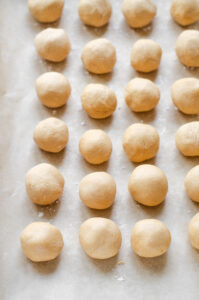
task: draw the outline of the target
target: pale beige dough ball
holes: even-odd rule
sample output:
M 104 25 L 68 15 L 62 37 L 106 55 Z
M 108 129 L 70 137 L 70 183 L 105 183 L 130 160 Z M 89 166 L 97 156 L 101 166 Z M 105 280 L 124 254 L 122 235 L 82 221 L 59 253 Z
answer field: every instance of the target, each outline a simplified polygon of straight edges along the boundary
M 123 136 L 123 147 L 125 152 L 129 159 L 130 160 L 134 162 L 141 162 L 149 159 L 154 157 L 157 153 L 159 149 L 159 135 L 157 131 L 153 126 L 145 124 L 141 124 L 137 123 L 138 124 L 133 124 L 126 129 Z
M 46 72 L 37 78 L 36 83 L 36 90 L 38 97 L 42 103 L 44 105 L 50 108 L 57 108 L 63 106 L 67 101 L 71 93 L 71 88 L 70 84 L 64 75 L 60 73 L 56 72 Z
M 197 30 L 186 30 L 181 33 L 177 39 L 175 47 L 176 53 L 181 63 L 189 67 L 198 67 L 199 65 L 199 31 Z
M 131 236 L 131 245 L 136 254 L 142 257 L 150 258 L 159 256 L 165 253 L 168 249 L 170 245 L 171 240 L 171 236 L 169 231 L 167 227 L 160 221 L 155 219 L 143 219 L 145 220 L 138 221 L 135 225 L 132 231 Z
M 84 89 L 81 95 L 81 100 L 83 109 L 85 110 L 90 117 L 97 119 L 101 119 L 106 118 L 112 115 L 116 108 L 117 103 L 117 99 L 115 94 L 111 89 L 104 85 L 100 84 L 88 84 Z
M 115 198 L 116 192 L 116 185 L 114 180 L 112 176 L 105 172 L 95 172 L 90 174 L 89 174 L 83 178 L 80 184 L 79 189 L 79 194 L 80 198 L 84 204 L 90 208 L 97 209 L 105 209 L 110 207 L 113 203 Z
M 195 78 L 184 78 L 179 80 L 178 80 L 172 85 L 171 90 L 171 94 L 172 100 L 174 104 L 179 110 L 185 114 L 198 114 L 199 112 L 199 80 Z
M 162 53 L 161 47 L 154 41 L 149 39 L 139 39 L 133 46 L 131 53 L 131 64 L 133 68 L 137 71 L 146 73 L 151 72 L 157 70 L 160 64 Z
M 127 23 L 133 28 L 141 28 L 146 26 L 151 23 L 156 14 L 157 9 L 155 4 L 150 0 L 124 0 L 122 4 L 122 11 Z
M 81 226 L 79 232 L 79 240 L 82 247 L 86 253 L 88 255 L 92 258 L 97 259 L 107 259 L 112 257 L 116 255 L 119 251 L 121 246 L 122 238 L 120 230 L 116 224 L 112 220 L 104 218 L 96 217 L 95 218 L 91 218 L 85 221 Z
M 134 200 L 144 205 L 149 206 L 154 206 L 158 205 L 163 202 L 165 198 L 168 191 L 168 182 L 166 177 L 162 170 L 155 166 L 147 164 L 143 164 L 135 168 L 130 177 L 128 185 L 129 190 Z
M 131 110 L 135 112 L 144 112 L 152 110 L 158 104 L 160 97 L 160 91 L 158 87 L 151 81 L 147 79 L 141 78 L 133 78 L 127 85 L 125 89 L 125 99 L 126 103 Z
M 111 72 L 116 62 L 116 52 L 115 48 L 111 42 L 104 38 L 98 38 L 87 43 L 83 50 L 81 57 L 84 66 L 86 70 L 92 73 L 99 74 L 103 74 Z
M 64 60 L 68 55 L 70 51 L 71 48 L 69 39 L 64 30 L 59 28 L 48 28 L 44 30 L 37 34 L 34 41 L 36 49 L 38 53 L 43 59 L 54 62 L 60 62 Z
M 55 259 L 60 253 L 64 245 L 62 234 L 58 228 L 46 222 L 34 222 L 25 227 L 21 234 L 20 238 L 22 249 L 24 253 L 31 261 L 36 262 L 40 262 L 49 261 Z
M 199 1 L 197 0 L 173 0 L 172 3 L 170 11 L 171 15 L 176 22 L 183 26 L 189 25 L 195 22 L 199 19 Z
M 192 246 L 197 249 L 199 250 L 199 213 L 197 213 L 191 220 L 188 227 L 188 232 L 190 241 Z
M 103 130 L 97 129 L 92 129 L 87 131 L 82 135 L 82 136 L 79 143 L 79 148 L 80 152 L 86 161 L 90 163 L 91 164 L 100 164 L 107 161 L 110 157 L 112 152 L 112 143 L 110 138 Z
M 78 10 L 79 16 L 82 22 L 86 25 L 94 26 L 96 27 L 100 27 L 108 23 L 112 13 L 112 8 L 111 4 L 109 0 L 91 0 L 93 1 L 87 0 L 81 0 L 79 1 Z
M 29 10 L 33 17 L 38 21 L 44 23 L 48 23 L 53 22 L 57 20 L 61 17 L 63 8 L 64 6 L 64 0 L 28 0 L 28 4 Z
M 26 187 L 27 193 L 32 202 L 39 205 L 48 205 L 54 202 L 62 195 L 64 187 L 64 178 L 57 168 L 49 164 L 45 163 L 41 163 L 32 168 L 27 172 L 26 177 Z
M 185 156 L 199 156 L 199 121 L 193 121 L 195 122 L 190 122 L 181 126 L 178 130 L 176 134 L 176 145 L 179 151 Z
M 193 201 L 198 202 L 199 202 L 199 165 L 198 165 L 194 167 L 187 173 L 184 184 L 185 184 L 185 187 L 188 197 L 192 199 Z
M 68 141 L 68 135 L 69 137 L 67 125 L 62 120 L 55 118 L 51 117 L 41 121 L 39 123 L 35 128 L 33 137 L 35 142 L 39 147 L 41 149 L 48 152 L 57 153 L 64 149 Z

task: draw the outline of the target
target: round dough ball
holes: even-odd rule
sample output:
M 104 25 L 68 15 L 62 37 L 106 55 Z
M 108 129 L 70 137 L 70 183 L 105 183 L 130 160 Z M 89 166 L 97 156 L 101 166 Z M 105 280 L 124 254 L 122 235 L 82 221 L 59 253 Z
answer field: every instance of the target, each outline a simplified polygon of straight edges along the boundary
M 103 130 L 97 129 L 93 129 L 85 132 L 82 136 L 79 143 L 79 148 L 80 152 L 86 161 L 90 163 L 91 164 L 100 164 L 106 162 L 110 158 L 112 151 L 112 143 L 110 138 Z
M 54 62 L 60 62 L 64 60 L 68 55 L 70 51 L 71 48 L 69 39 L 64 30 L 59 28 L 48 28 L 44 30 L 37 34 L 34 41 L 36 49 L 38 53 L 43 59 Z
M 176 134 L 176 145 L 179 151 L 185 156 L 199 156 L 199 121 L 194 121 L 196 122 L 190 122 L 183 125 L 179 128 Z
M 84 204 L 90 208 L 96 209 L 100 209 L 98 210 L 109 208 L 113 203 L 115 198 L 116 192 L 116 185 L 114 180 L 112 176 L 105 172 L 96 172 L 89 174 L 83 178 L 80 184 L 79 190 L 79 194 L 80 198 Z
M 67 101 L 71 93 L 71 87 L 68 81 L 64 75 L 60 73 L 56 72 L 46 72 L 37 78 L 36 83 L 36 90 L 38 97 L 42 103 L 44 105 L 50 108 L 57 108 L 63 106 Z
M 138 124 L 133 124 L 126 129 L 123 136 L 123 147 L 125 152 L 129 159 L 130 160 L 134 162 L 141 162 L 149 159 L 154 157 L 157 153 L 159 149 L 159 135 L 157 131 L 154 127 L 150 125 L 137 123 Z
M 150 0 L 124 0 L 122 4 L 122 11 L 128 25 L 132 27 L 133 28 L 141 28 L 146 26 L 151 23 L 156 14 L 157 9 L 155 4 Z
M 135 225 L 132 231 L 131 236 L 131 246 L 133 250 L 134 250 L 136 254 L 142 257 L 150 258 L 159 256 L 165 253 L 168 249 L 170 245 L 171 240 L 171 236 L 169 231 L 167 227 L 160 221 L 155 219 L 143 219 L 145 220 L 138 221 Z
M 79 232 L 79 237 L 80 243 L 85 252 L 92 258 L 99 259 L 106 259 L 110 258 L 114 256 L 118 253 L 121 246 L 122 238 L 120 230 L 116 224 L 112 220 L 104 218 L 97 217 L 91 218 L 85 221 L 81 226 Z
M 64 6 L 64 0 L 28 0 L 28 4 L 29 10 L 33 17 L 38 21 L 44 23 L 48 23 L 53 22 L 57 20 L 61 17 L 63 8 Z
M 163 172 L 162 170 L 155 166 L 147 164 L 144 164 L 139 166 L 135 168 L 130 177 L 128 185 L 129 190 L 131 194 L 135 201 L 144 205 L 149 206 L 154 206 L 158 205 L 163 202 L 165 198 L 168 191 L 168 183 L 167 178 Z
M 22 248 L 24 253 L 31 261 L 36 262 L 40 262 L 49 261 L 55 259 L 60 253 L 64 245 L 62 234 L 58 228 L 46 222 L 35 222 L 28 225 L 22 232 L 20 237 L 21 243 Z
M 162 54 L 162 52 L 161 48 L 155 41 L 148 39 L 138 39 L 133 46 L 131 53 L 131 64 L 133 68 L 137 71 L 146 73 L 154 71 L 158 69 L 160 62 Z
M 171 90 L 171 96 L 174 104 L 179 110 L 185 114 L 198 114 L 199 112 L 199 80 L 195 78 L 185 78 L 178 80 L 172 85 Z
M 197 213 L 191 220 L 189 224 L 188 231 L 189 237 L 191 244 L 194 248 L 199 249 L 199 213 Z
M 81 95 L 82 106 L 89 116 L 96 119 L 101 119 L 106 118 L 112 115 L 116 108 L 117 103 L 117 99 L 115 94 L 111 89 L 104 85 L 100 84 L 88 84 L 84 89 Z
M 192 199 L 193 201 L 198 202 L 199 202 L 199 165 L 198 165 L 194 167 L 187 173 L 184 184 L 185 184 L 185 187 L 188 197 Z
M 109 0 L 91 0 L 93 1 L 87 0 L 80 0 L 79 3 L 78 8 L 79 16 L 82 22 L 86 25 L 94 26 L 96 27 L 100 27 L 108 23 L 112 13 L 112 8 L 110 3 Z
M 92 73 L 99 74 L 103 74 L 111 72 L 116 62 L 116 52 L 115 48 L 111 42 L 104 38 L 98 38 L 87 43 L 83 50 L 81 57 L 82 61 L 83 64 L 86 70 Z
M 68 141 L 68 129 L 66 125 L 62 120 L 55 118 L 51 117 L 41 121 L 39 123 L 35 128 L 34 131 L 34 140 L 38 147 L 43 150 L 48 152 L 57 153 L 64 149 Z
M 183 26 L 189 25 L 195 22 L 199 19 L 199 1 L 197 0 L 173 0 L 172 3 L 170 11 L 171 15 L 176 22 Z
M 39 205 L 48 205 L 54 202 L 62 195 L 64 187 L 64 178 L 57 168 L 49 164 L 45 163 L 41 163 L 32 168 L 27 172 L 26 177 L 26 187 L 27 193 L 32 202 Z
M 177 39 L 175 47 L 176 53 L 181 63 L 189 67 L 199 67 L 199 31 L 197 30 L 186 30 L 181 33 Z
M 125 99 L 126 103 L 131 110 L 135 112 L 144 112 L 152 110 L 158 104 L 160 97 L 160 91 L 158 87 L 151 81 L 147 79 L 141 78 L 133 78 L 127 85 L 125 89 Z

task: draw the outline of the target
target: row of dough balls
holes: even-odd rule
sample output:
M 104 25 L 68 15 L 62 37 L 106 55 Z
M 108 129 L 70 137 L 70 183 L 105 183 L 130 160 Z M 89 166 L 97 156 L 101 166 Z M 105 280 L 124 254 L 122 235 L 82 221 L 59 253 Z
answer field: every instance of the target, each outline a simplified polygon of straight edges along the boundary
M 79 230 L 79 240 L 82 247 L 88 256 L 94 259 L 108 259 L 118 254 L 122 243 L 122 237 L 121 232 L 116 223 L 109 219 L 97 217 L 88 219 L 84 222 L 82 224 Z M 57 227 L 45 222 L 35 222 L 28 225 L 22 232 L 20 238 L 23 251 L 26 256 L 31 260 L 35 262 L 39 262 L 53 260 L 60 254 L 64 244 L 63 238 L 61 232 Z M 165 224 L 156 219 L 144 219 L 137 222 L 132 229 L 130 240 L 131 246 L 134 251 L 138 256 L 148 258 L 157 257 L 165 253 L 169 248 L 171 241 L 171 235 L 169 230 Z M 189 237 L 191 244 L 194 248 L 199 249 L 199 212 L 191 220 L 189 224 L 188 231 Z
M 155 16 L 157 11 L 156 5 L 150 0 L 123 0 L 122 7 L 122 11 L 127 23 L 133 28 L 141 28 L 146 26 L 150 24 Z M 107 24 L 112 14 L 112 8 L 111 4 L 109 0 L 79 0 L 78 10 L 79 16 L 82 22 L 86 25 L 97 27 L 103 26 Z M 34 18 L 40 22 L 46 23 L 53 22 L 59 19 L 61 16 L 64 5 L 64 0 L 28 0 L 29 9 Z M 181 25 L 184 26 L 191 24 L 195 22 L 199 19 L 199 4 L 197 0 L 173 0 L 171 6 L 170 13 L 174 20 Z

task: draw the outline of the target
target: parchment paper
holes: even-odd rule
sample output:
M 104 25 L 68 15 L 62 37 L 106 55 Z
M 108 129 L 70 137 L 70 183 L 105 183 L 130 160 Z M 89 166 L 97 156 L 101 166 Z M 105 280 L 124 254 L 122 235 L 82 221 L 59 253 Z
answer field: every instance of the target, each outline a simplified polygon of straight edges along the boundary
M 101 29 L 85 27 L 80 21 L 77 12 L 78 0 L 67 0 L 61 20 L 52 26 L 66 29 L 71 41 L 72 50 L 67 60 L 63 63 L 56 64 L 43 62 L 36 53 L 33 43 L 35 35 L 48 26 L 37 23 L 29 14 L 26 0 L 0 0 L 0 86 L 1 90 L 0 129 L 0 233 L 0 300 L 64 300 L 110 299 L 185 300 L 195 300 L 199 298 L 198 274 L 199 253 L 190 246 L 187 234 L 187 226 L 191 218 L 198 210 L 198 205 L 192 202 L 185 194 L 183 181 L 189 169 L 199 163 L 199 159 L 184 158 L 175 148 L 175 133 L 179 126 L 190 121 L 197 120 L 198 116 L 186 116 L 175 110 L 170 97 L 170 87 L 175 80 L 183 77 L 198 76 L 198 70 L 188 69 L 179 63 L 174 52 L 175 40 L 183 29 L 174 23 L 169 14 L 170 0 L 155 0 L 158 7 L 158 14 L 152 25 L 142 30 L 131 30 L 124 20 L 121 10 L 121 1 L 112 0 L 113 14 L 109 25 Z M 154 208 L 148 208 L 135 203 L 130 196 L 127 188 L 128 178 L 136 165 L 129 162 L 122 148 L 122 136 L 125 129 L 134 122 L 142 122 L 155 125 L 161 137 L 160 149 L 156 158 L 147 162 L 157 165 L 166 173 L 169 183 L 169 191 L 164 204 Z M 118 256 L 105 261 L 91 260 L 82 250 L 78 241 L 78 229 L 83 221 L 92 216 L 99 216 L 111 218 L 118 224 L 122 232 L 123 240 L 121 250 Z M 34 221 L 46 221 L 58 226 L 64 235 L 65 246 L 60 257 L 54 261 L 46 263 L 31 263 L 24 255 L 20 247 L 19 236 L 24 227 Z M 40 162 L 48 162 L 58 167 L 65 177 L 65 191 L 59 202 L 46 208 L 33 205 L 26 195 L 24 180 L 26 172 L 32 167 Z M 135 222 L 144 218 L 157 218 L 163 221 L 170 229 L 172 236 L 171 246 L 167 254 L 155 259 L 141 259 L 132 252 L 130 245 L 130 233 Z M 106 170 L 115 178 L 117 185 L 117 196 L 114 206 L 110 209 L 100 212 L 88 209 L 79 201 L 78 186 L 80 181 L 88 172 Z M 90 119 L 81 108 L 80 95 L 84 86 L 92 81 L 106 84 L 115 91 L 118 99 L 118 106 L 114 116 L 103 121 Z M 80 58 L 81 52 L 86 42 L 101 36 L 108 38 L 117 47 L 117 63 L 112 74 L 103 76 L 91 75 L 84 70 Z M 41 74 L 49 70 L 59 71 L 66 75 L 72 86 L 72 94 L 66 107 L 54 110 L 45 108 L 38 100 L 35 91 L 35 80 Z M 67 149 L 59 154 L 48 154 L 38 149 L 32 140 L 33 129 L 39 121 L 50 116 L 58 117 L 65 121 L 69 127 L 70 137 Z M 152 79 L 161 88 L 161 100 L 156 109 L 150 112 L 137 114 L 130 112 L 124 101 L 124 89 L 129 80 L 136 76 Z M 86 163 L 79 154 L 78 145 L 80 136 L 89 128 L 101 128 L 109 134 L 113 143 L 113 152 L 109 162 L 99 166 L 92 166 Z M 130 53 L 133 43 L 141 37 L 153 39 L 159 43 L 164 51 L 159 71 L 146 75 L 136 73 L 130 65 Z M 188 28 L 199 28 L 196 24 Z M 117 264 L 122 260 L 124 264 Z

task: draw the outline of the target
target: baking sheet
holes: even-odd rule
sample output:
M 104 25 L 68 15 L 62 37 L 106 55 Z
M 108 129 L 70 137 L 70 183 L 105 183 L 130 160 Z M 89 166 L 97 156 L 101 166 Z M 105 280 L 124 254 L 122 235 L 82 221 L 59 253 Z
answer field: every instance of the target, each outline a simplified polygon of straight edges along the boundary
M 77 0 L 66 1 L 62 19 L 52 26 L 65 28 L 70 38 L 73 49 L 65 62 L 56 64 L 44 62 L 37 56 L 33 43 L 35 35 L 48 26 L 37 23 L 29 14 L 26 0 L 0 0 L 0 99 L 1 103 L 0 118 L 0 188 L 1 192 L 0 207 L 0 300 L 12 300 L 97 299 L 135 299 L 140 300 L 169 299 L 194 300 L 199 298 L 198 276 L 199 253 L 190 247 L 187 235 L 187 225 L 192 216 L 198 211 L 198 206 L 185 196 L 183 181 L 189 169 L 199 163 L 199 158 L 192 159 L 181 156 L 176 149 L 174 140 L 176 131 L 179 126 L 189 121 L 197 120 L 198 116 L 186 116 L 177 111 L 172 104 L 170 97 L 170 86 L 176 80 L 183 77 L 199 76 L 198 70 L 187 69 L 178 62 L 174 50 L 175 39 L 183 29 L 172 21 L 169 12 L 170 0 L 156 0 L 158 14 L 152 25 L 142 30 L 133 30 L 128 27 L 121 13 L 121 1 L 112 1 L 113 15 L 109 25 L 99 29 L 86 27 L 80 22 L 77 12 Z M 147 162 L 157 165 L 166 173 L 169 183 L 169 190 L 165 203 L 155 208 L 147 208 L 135 203 L 128 193 L 127 184 L 129 176 L 136 165 L 129 162 L 122 149 L 122 134 L 129 125 L 136 122 L 142 122 L 154 125 L 160 134 L 160 149 L 156 158 Z M 105 261 L 91 260 L 82 250 L 78 241 L 78 229 L 83 221 L 92 216 L 107 217 L 113 219 L 119 226 L 122 232 L 123 240 L 121 250 L 118 256 Z M 19 235 L 25 226 L 34 221 L 47 221 L 59 227 L 64 236 L 65 246 L 60 257 L 54 261 L 46 263 L 32 263 L 26 259 L 20 248 Z M 24 180 L 26 172 L 33 166 L 42 162 L 48 162 L 58 167 L 65 177 L 65 189 L 60 201 L 51 206 L 44 208 L 33 205 L 26 195 Z M 130 248 L 130 233 L 135 222 L 144 218 L 157 218 L 163 221 L 170 229 L 172 236 L 171 246 L 167 254 L 155 259 L 145 259 L 137 257 Z M 100 212 L 91 210 L 83 206 L 78 196 L 78 185 L 83 176 L 91 172 L 105 170 L 115 177 L 117 185 L 117 196 L 114 206 L 110 209 Z M 45 108 L 37 99 L 34 86 L 36 77 L 49 70 L 59 71 L 66 75 L 72 86 L 72 94 L 66 107 L 54 110 Z M 118 99 L 118 106 L 114 116 L 103 121 L 90 119 L 81 108 L 80 94 L 85 85 L 91 82 L 105 83 L 115 91 Z M 91 75 L 83 69 L 80 58 L 83 47 L 88 41 L 101 36 L 110 39 L 117 49 L 117 63 L 112 73 L 104 76 Z M 67 149 L 59 154 L 50 154 L 40 151 L 32 140 L 33 129 L 39 121 L 50 116 L 58 117 L 65 121 L 69 127 L 70 137 Z M 156 109 L 147 113 L 131 113 L 124 101 L 124 89 L 128 81 L 135 76 L 141 76 L 153 80 L 161 88 L 161 100 Z M 84 161 L 78 152 L 78 141 L 83 132 L 91 128 L 101 128 L 109 134 L 113 143 L 113 152 L 109 162 L 99 166 L 91 166 Z M 159 70 L 148 75 L 138 74 L 130 66 L 130 53 L 133 43 L 141 37 L 155 39 L 163 48 L 163 56 Z M 188 28 L 199 28 L 196 24 Z M 122 260 L 124 264 L 117 264 Z

